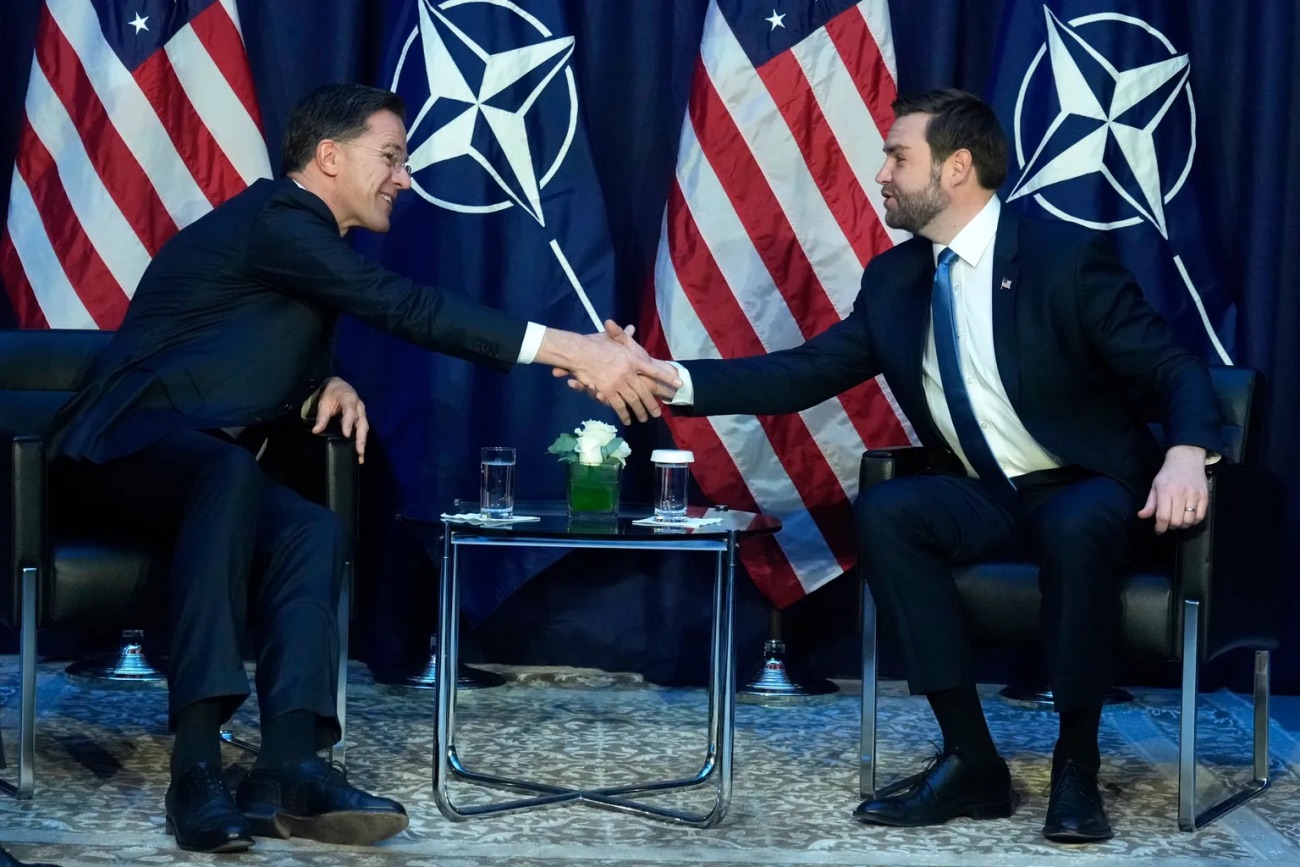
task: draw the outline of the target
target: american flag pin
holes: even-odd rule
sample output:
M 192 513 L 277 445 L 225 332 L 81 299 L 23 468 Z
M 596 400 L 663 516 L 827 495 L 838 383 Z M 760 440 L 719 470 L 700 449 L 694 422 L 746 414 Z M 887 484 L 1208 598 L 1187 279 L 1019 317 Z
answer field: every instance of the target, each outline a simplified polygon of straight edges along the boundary
M 1004 278 L 1001 282 L 1001 289 L 1010 289 L 1012 285 L 1012 281 L 1008 278 Z

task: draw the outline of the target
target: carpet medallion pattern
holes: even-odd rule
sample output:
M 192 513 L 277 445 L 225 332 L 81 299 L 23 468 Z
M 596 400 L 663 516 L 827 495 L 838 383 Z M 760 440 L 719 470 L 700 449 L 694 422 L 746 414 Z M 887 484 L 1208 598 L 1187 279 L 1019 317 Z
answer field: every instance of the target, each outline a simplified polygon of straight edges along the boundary
M 163 689 L 102 690 L 69 681 L 57 665 L 45 665 L 38 676 L 37 792 L 29 803 L 0 796 L 0 840 L 18 856 L 68 865 L 356 865 L 360 867 L 438 867 L 442 865 L 742 865 L 765 864 L 1032 865 L 1109 863 L 1163 865 L 1201 863 L 1300 864 L 1300 745 L 1277 725 L 1273 727 L 1273 788 L 1259 799 L 1196 834 L 1176 830 L 1177 695 L 1168 691 L 1138 691 L 1133 704 L 1106 709 L 1102 726 L 1103 781 L 1116 839 L 1083 849 L 1052 845 L 1041 838 L 1055 717 L 1007 704 L 990 687 L 983 701 L 999 747 L 1008 759 L 1023 804 L 1010 820 L 958 821 L 932 829 L 876 829 L 855 823 L 858 704 L 851 686 L 833 700 L 793 707 L 737 706 L 734 792 L 729 815 L 716 829 L 694 830 L 573 804 L 454 824 L 440 816 L 431 797 L 432 695 L 391 694 L 375 687 L 364 667 L 353 667 L 349 699 L 349 772 L 356 785 L 403 801 L 411 815 L 410 829 L 392 840 L 369 848 L 337 848 L 305 841 L 264 840 L 240 856 L 208 856 L 179 852 L 162 826 L 169 743 Z M 653 688 L 634 677 L 571 670 L 499 669 L 510 678 L 507 687 L 462 694 L 458 710 L 460 755 L 470 768 L 572 785 L 578 779 L 603 784 L 693 774 L 703 757 L 706 705 L 703 690 Z M 1247 773 L 1250 706 L 1243 697 L 1218 692 L 1201 700 L 1202 790 L 1210 798 Z M 901 684 L 882 684 L 879 756 L 882 782 L 918 769 L 939 737 L 924 701 L 908 697 Z M 6 749 L 12 770 L 16 697 L 11 686 L 1 689 Z M 459 783 L 452 790 L 462 804 L 513 796 Z M 249 754 L 226 747 L 229 779 L 236 781 L 252 765 Z M 251 700 L 236 717 L 236 730 L 256 738 L 255 705 Z M 702 793 L 676 793 L 661 800 L 700 809 L 709 798 Z M 0 684 L 16 682 L 16 660 L 2 658 Z

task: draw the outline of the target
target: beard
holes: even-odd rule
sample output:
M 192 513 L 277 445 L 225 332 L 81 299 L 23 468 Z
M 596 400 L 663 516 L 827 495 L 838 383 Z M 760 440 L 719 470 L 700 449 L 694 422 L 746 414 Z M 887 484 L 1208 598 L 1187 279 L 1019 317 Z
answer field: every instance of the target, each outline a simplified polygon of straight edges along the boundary
M 924 189 L 914 192 L 905 192 L 896 189 L 891 191 L 895 207 L 886 210 L 885 221 L 889 227 L 903 230 L 916 234 L 935 219 L 948 205 L 949 201 L 940 187 L 940 170 L 937 166 L 932 170 L 930 183 Z

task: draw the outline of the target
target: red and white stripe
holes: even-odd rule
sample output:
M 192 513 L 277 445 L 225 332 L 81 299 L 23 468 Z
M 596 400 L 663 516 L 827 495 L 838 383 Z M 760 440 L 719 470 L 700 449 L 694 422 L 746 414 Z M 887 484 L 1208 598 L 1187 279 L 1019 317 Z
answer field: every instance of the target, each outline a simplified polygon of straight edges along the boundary
M 271 174 L 235 0 L 219 0 L 200 13 L 133 72 L 125 67 L 105 39 L 90 0 L 48 0 L 39 27 L 4 233 L 0 240 L 0 273 L 22 327 L 114 328 L 119 325 L 135 287 L 153 255 L 176 232 L 258 179 Z
M 786 52 L 755 69 L 715 3 L 709 9 L 655 267 L 655 316 L 647 328 L 647 345 L 656 355 L 690 359 L 748 356 L 796 346 L 849 314 L 868 259 L 907 236 L 884 226 L 882 199 L 873 178 L 879 167 L 896 89 L 887 0 L 862 0 Z M 755 583 L 777 606 L 785 606 L 852 567 L 854 559 L 850 502 L 856 495 L 859 460 L 865 448 L 916 441 L 883 381 L 877 378 L 797 415 L 668 419 L 676 444 L 696 452 L 695 477 L 711 502 L 777 515 L 785 527 L 775 538 L 747 543 L 741 558 Z

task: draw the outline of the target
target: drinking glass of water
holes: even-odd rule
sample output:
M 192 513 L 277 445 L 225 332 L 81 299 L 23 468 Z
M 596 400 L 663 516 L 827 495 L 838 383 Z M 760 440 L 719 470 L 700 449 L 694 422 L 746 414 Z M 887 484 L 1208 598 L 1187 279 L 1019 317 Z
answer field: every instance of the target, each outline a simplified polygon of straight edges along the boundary
M 687 514 L 687 480 L 689 472 L 689 465 L 694 460 L 692 451 L 682 450 L 655 449 L 650 456 L 655 468 L 655 484 L 654 517 L 662 521 L 685 521 Z
M 512 517 L 514 502 L 514 472 L 516 460 L 516 450 L 512 447 L 482 447 L 481 455 L 480 513 L 485 519 L 507 519 Z

